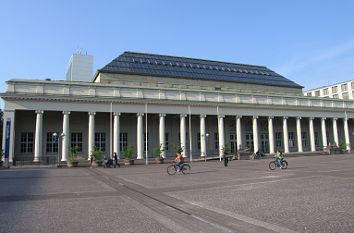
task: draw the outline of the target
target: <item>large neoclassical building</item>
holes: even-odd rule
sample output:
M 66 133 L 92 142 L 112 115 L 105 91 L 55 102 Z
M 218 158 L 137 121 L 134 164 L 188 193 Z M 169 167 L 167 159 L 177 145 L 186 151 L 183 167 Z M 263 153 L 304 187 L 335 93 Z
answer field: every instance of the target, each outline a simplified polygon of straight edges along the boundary
M 222 155 L 224 146 L 229 144 L 233 153 L 237 148 L 250 148 L 255 151 L 260 150 L 272 154 L 279 148 L 286 153 L 299 153 L 320 151 L 330 143 L 345 143 L 349 151 L 353 142 L 354 101 L 333 99 L 303 96 L 303 87 L 263 66 L 252 65 L 170 56 L 130 52 L 126 52 L 96 72 L 91 82 L 40 80 L 8 80 L 6 91 L 0 95 L 5 102 L 4 115 L 4 135 L 3 146 L 11 162 L 15 158 L 28 158 L 36 162 L 46 157 L 61 154 L 61 161 L 67 161 L 70 148 L 77 147 L 81 158 L 88 158 L 96 146 L 107 156 L 116 151 L 119 155 L 126 146 L 134 146 L 136 159 L 142 159 L 153 156 L 153 148 L 164 144 L 163 156 L 174 156 L 176 146 L 181 145 L 184 150 L 183 155 L 189 158 L 196 158 Z

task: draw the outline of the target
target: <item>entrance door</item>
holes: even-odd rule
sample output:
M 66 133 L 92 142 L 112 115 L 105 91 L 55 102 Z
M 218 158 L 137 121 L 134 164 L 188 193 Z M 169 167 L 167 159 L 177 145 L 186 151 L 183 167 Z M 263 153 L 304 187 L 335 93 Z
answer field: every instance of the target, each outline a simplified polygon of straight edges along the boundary
M 230 142 L 231 152 L 233 155 L 236 151 L 237 142 L 237 138 L 235 133 L 230 133 Z
M 260 134 L 261 140 L 261 151 L 264 152 L 269 152 L 268 139 L 268 134 L 262 133 Z

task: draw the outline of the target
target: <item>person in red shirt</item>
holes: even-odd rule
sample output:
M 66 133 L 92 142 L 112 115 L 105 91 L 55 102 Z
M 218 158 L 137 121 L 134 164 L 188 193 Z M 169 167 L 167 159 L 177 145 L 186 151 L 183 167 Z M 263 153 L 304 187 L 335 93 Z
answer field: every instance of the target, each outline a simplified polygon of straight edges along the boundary
M 176 160 L 175 158 L 176 165 L 178 169 L 177 171 L 181 170 L 180 169 L 180 167 L 184 162 L 184 158 L 181 153 L 176 153 Z

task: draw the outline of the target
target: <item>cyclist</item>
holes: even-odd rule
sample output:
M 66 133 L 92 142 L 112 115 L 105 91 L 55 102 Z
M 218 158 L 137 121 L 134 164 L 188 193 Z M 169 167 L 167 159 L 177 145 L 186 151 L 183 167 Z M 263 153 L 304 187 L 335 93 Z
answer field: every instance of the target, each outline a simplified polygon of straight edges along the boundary
M 180 169 L 180 167 L 184 162 L 184 158 L 181 153 L 176 153 L 176 157 L 175 161 L 176 163 L 178 173 Z
M 281 165 L 281 163 L 283 159 L 283 152 L 281 150 L 277 150 L 275 157 L 277 161 L 278 166 L 281 168 L 282 168 Z

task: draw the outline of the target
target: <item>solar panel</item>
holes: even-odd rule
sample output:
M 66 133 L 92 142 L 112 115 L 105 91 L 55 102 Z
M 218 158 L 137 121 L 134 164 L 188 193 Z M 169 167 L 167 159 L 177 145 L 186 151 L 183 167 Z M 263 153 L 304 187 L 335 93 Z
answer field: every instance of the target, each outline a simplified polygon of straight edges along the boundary
M 126 52 L 121 55 L 98 71 L 103 72 L 105 71 L 118 73 L 123 72 L 134 74 L 148 75 L 169 76 L 185 78 L 219 80 L 226 81 L 241 82 L 254 83 L 266 85 L 276 85 L 302 88 L 301 86 L 286 78 L 263 66 L 259 66 L 225 62 L 221 62 L 198 59 L 178 57 L 139 53 Z

